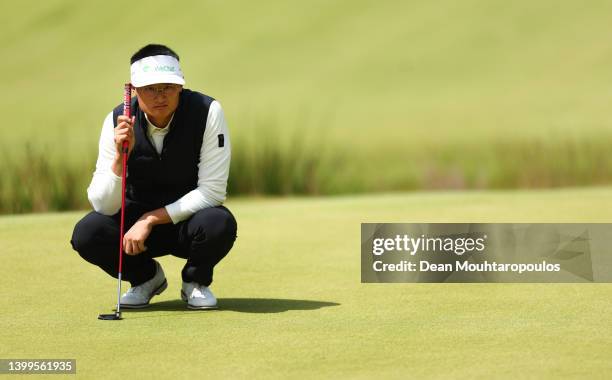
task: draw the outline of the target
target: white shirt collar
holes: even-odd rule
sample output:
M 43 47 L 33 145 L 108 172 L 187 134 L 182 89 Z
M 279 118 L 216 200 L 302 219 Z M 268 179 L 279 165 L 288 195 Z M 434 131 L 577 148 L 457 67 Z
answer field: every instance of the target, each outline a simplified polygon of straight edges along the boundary
M 147 114 L 145 112 L 145 117 L 147 121 L 147 128 L 149 132 L 149 133 L 164 134 L 168 133 L 170 125 L 173 119 L 174 115 L 174 112 L 172 115 L 167 125 L 162 128 L 159 128 L 154 125 L 149 119 Z

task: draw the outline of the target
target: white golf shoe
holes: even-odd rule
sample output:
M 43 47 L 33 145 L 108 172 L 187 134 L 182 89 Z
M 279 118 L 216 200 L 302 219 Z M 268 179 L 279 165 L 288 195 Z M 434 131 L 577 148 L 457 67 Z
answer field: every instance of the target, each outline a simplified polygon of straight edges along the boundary
M 148 306 L 152 296 L 161 294 L 168 286 L 163 270 L 158 262 L 156 260 L 156 272 L 153 278 L 140 285 L 131 288 L 120 297 L 120 304 L 122 308 L 143 308 Z
M 181 299 L 187 302 L 187 307 L 190 309 L 217 309 L 217 301 L 211 290 L 206 286 L 200 285 L 194 282 L 182 282 Z

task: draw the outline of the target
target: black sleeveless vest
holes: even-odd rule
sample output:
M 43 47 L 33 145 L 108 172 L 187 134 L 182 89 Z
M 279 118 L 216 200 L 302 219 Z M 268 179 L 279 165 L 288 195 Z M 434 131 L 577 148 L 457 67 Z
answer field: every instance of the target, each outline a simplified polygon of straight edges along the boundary
M 126 185 L 126 199 L 139 204 L 148 209 L 153 210 L 174 202 L 184 195 L 197 187 L 198 175 L 198 168 L 203 137 L 210 106 L 214 99 L 206 95 L 187 89 L 183 89 L 179 96 L 179 103 L 170 126 L 169 131 L 164 140 L 162 151 L 159 155 L 147 135 L 147 121 L 142 110 L 138 106 L 137 98 L 132 98 L 132 114 L 135 118 L 134 133 L 136 142 L 128 160 L 128 165 Z M 113 120 L 116 128 L 118 116 L 123 114 L 123 103 L 113 109 Z

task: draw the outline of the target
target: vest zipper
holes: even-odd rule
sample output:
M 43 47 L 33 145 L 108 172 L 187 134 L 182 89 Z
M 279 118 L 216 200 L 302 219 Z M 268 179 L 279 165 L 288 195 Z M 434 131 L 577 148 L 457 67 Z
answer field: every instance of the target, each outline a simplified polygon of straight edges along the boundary
M 155 147 L 149 137 L 147 132 L 146 131 L 144 135 L 149 145 L 157 157 L 160 162 L 161 160 L 161 154 L 157 152 L 157 151 Z M 162 153 L 163 151 L 163 146 L 162 148 Z

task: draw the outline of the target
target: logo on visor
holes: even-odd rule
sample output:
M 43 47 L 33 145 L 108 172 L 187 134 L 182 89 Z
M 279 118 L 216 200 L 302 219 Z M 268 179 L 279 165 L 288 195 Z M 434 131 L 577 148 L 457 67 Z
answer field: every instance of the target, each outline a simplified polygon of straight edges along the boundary
M 154 71 L 159 72 L 175 72 L 175 67 L 166 65 L 161 65 L 163 66 L 156 66 L 154 70 Z

